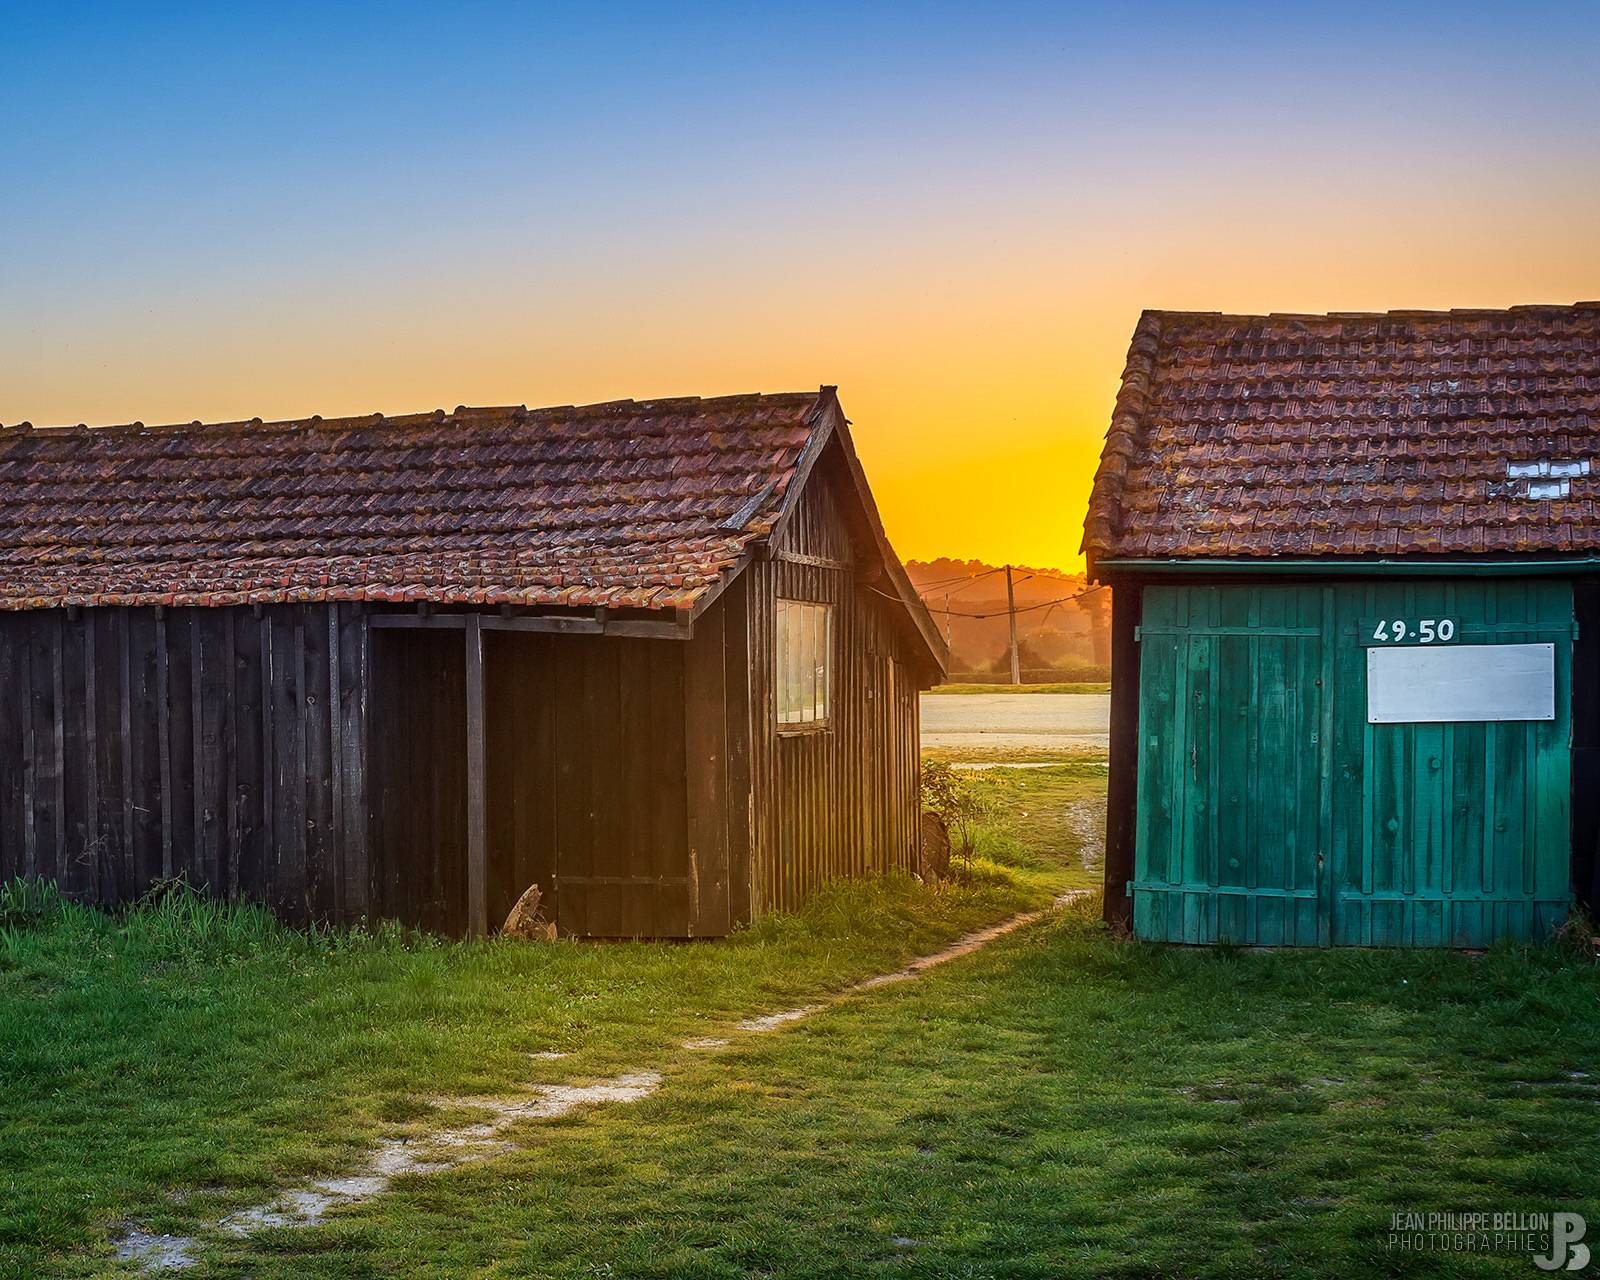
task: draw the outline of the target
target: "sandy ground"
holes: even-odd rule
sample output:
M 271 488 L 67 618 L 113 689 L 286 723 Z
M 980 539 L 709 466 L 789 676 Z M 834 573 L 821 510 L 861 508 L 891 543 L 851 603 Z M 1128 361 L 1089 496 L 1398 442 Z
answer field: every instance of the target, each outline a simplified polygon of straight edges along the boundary
M 1036 748 L 1042 750 L 1107 749 L 1109 745 L 1109 694 L 924 694 L 921 699 L 922 746 L 944 748 L 979 747 Z

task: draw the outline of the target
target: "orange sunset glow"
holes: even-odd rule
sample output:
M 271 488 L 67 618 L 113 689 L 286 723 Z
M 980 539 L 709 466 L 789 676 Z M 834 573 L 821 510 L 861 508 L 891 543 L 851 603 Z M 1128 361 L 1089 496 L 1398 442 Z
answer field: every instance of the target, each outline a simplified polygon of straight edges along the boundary
M 1515 27 L 1460 10 L 1446 31 L 1413 17 L 1314 31 L 1280 23 L 1275 39 L 1295 57 L 1266 59 L 1262 34 L 1174 13 L 1154 38 L 1133 17 L 945 12 L 884 42 L 886 22 L 840 14 L 669 31 L 640 22 L 553 52 L 562 34 L 504 12 L 468 25 L 415 14 L 379 40 L 355 17 L 322 30 L 315 63 L 264 71 L 295 42 L 293 29 L 151 23 L 83 46 L 43 39 L 18 77 L 74 76 L 86 97 L 53 113 L 40 95 L 0 148 L 11 168 L 34 163 L 47 178 L 0 214 L 9 248 L 0 321 L 0 421 L 96 423 L 407 412 L 462 404 L 548 404 L 837 386 L 899 553 L 1076 567 L 1084 503 L 1132 329 L 1142 308 L 1277 312 L 1505 305 L 1600 295 L 1592 121 L 1597 91 L 1562 38 L 1564 18 Z M 95 58 L 133 58 L 117 39 L 141 44 L 169 70 L 164 97 L 127 103 L 95 79 Z M 420 99 L 401 88 L 426 59 L 444 67 L 443 92 Z M 1538 57 L 1542 74 L 1504 84 L 1499 69 Z M 804 74 L 809 91 L 774 93 Z

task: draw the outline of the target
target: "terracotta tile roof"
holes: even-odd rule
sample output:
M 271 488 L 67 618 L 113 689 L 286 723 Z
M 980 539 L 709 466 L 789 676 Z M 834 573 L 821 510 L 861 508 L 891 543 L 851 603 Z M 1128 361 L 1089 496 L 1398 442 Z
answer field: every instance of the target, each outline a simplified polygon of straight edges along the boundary
M 1484 311 L 1248 316 L 1147 311 L 1136 330 L 1086 519 L 1084 548 L 1093 558 L 1480 555 L 1600 550 L 1600 302 Z
M 62 429 L 0 428 L 0 609 L 66 605 L 230 604 L 332 599 L 668 609 L 692 606 L 774 524 L 802 451 L 833 392 L 613 403 L 577 408 L 466 408 L 404 417 Z

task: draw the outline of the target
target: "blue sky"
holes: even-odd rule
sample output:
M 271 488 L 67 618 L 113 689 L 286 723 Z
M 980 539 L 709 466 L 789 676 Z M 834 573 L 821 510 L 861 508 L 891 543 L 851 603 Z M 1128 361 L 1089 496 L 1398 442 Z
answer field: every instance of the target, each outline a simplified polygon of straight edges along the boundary
M 123 421 L 347 412 L 840 385 L 892 529 L 905 551 L 1071 561 L 1082 497 L 1133 321 L 1142 306 L 1303 310 L 1561 302 L 1600 294 L 1595 226 L 1600 10 L 1587 6 L 744 6 L 1 6 L 0 421 Z

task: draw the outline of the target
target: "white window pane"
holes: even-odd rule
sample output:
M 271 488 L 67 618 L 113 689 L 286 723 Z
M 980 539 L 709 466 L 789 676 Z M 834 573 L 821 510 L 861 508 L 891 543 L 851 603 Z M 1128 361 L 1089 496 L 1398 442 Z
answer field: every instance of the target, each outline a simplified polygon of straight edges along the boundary
M 819 667 L 819 717 L 826 719 L 830 713 L 832 649 L 833 643 L 832 636 L 833 610 L 827 606 L 819 610 L 820 616 L 820 632 L 822 637 L 821 656 Z
M 832 606 L 813 602 L 778 600 L 775 622 L 775 648 L 777 720 L 781 726 L 826 721 L 829 712 L 832 653 Z
M 798 719 L 799 690 L 796 657 L 796 629 L 798 609 L 790 602 L 779 601 L 778 614 L 778 669 L 780 690 L 779 719 L 781 723 L 792 723 Z
M 814 630 L 811 606 L 799 605 L 796 610 L 798 620 L 799 642 L 796 673 L 799 691 L 800 720 L 807 723 L 815 718 L 814 697 L 814 677 L 813 668 L 815 657 Z
M 810 670 L 812 677 L 812 718 L 817 721 L 826 718 L 826 663 L 827 647 L 826 632 L 827 608 L 819 606 L 812 610 L 813 632 L 813 650 Z

